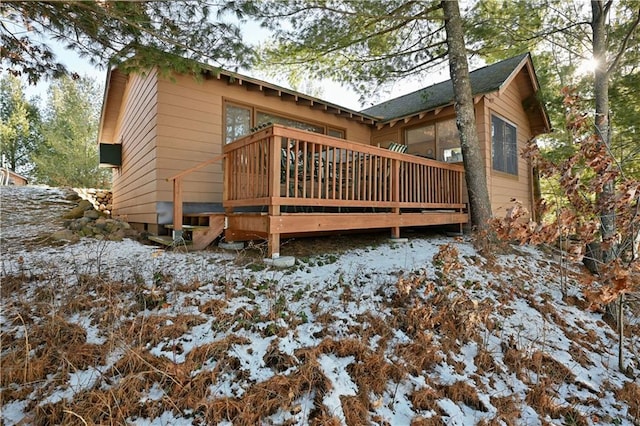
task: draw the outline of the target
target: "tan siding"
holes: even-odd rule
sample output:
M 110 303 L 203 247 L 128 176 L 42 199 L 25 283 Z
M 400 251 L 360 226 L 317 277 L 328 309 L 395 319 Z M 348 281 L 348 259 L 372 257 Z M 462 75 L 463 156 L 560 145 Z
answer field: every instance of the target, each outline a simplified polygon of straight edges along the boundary
M 132 222 L 156 223 L 156 174 L 155 170 L 156 144 L 157 78 L 153 70 L 145 78 L 135 74 L 129 78 L 125 91 L 115 132 L 116 136 L 115 141 L 122 143 L 122 167 L 114 173 L 113 189 L 114 195 L 114 215 L 121 216 Z
M 402 143 L 402 139 L 400 129 L 399 127 L 391 127 L 385 126 L 384 128 L 379 130 L 375 130 L 372 135 L 371 144 L 376 146 L 380 144 L 380 146 L 386 147 L 387 143 L 392 141 L 398 143 Z
M 246 87 L 228 83 L 223 80 L 212 79 L 199 82 L 188 76 L 176 76 L 174 81 L 160 79 L 158 89 L 159 102 L 158 111 L 158 156 L 157 161 L 158 201 L 172 201 L 172 185 L 164 179 L 221 153 L 223 141 L 223 106 L 225 101 L 249 105 L 261 110 L 291 117 L 345 130 L 348 139 L 357 142 L 370 144 L 371 132 L 369 127 L 323 111 L 300 105 L 276 96 L 266 96 L 262 91 L 248 91 Z M 185 178 L 183 201 L 188 202 L 222 202 L 222 164 L 215 164 Z
M 531 180 L 529 163 L 519 155 L 518 160 L 518 175 L 514 176 L 495 171 L 489 164 L 490 177 L 489 186 L 493 211 L 496 216 L 504 216 L 506 209 L 513 205 L 511 199 L 515 198 L 522 202 L 528 209 L 532 209 Z M 488 121 L 486 125 L 486 132 L 488 139 L 487 145 L 490 165 L 491 159 L 491 147 L 490 138 L 491 124 L 490 120 L 491 114 L 496 115 L 515 125 L 517 129 L 518 152 L 520 153 L 526 146 L 531 137 L 531 133 L 529 120 L 522 106 L 522 97 L 517 82 L 520 76 L 501 93 L 488 96 L 491 100 L 486 103 L 486 116 Z
M 220 96 L 211 91 L 207 81 L 198 82 L 189 77 L 177 76 L 175 82 L 163 79 L 159 80 L 159 96 L 160 102 L 158 119 L 159 127 L 157 172 L 158 180 L 158 198 L 162 201 L 172 201 L 172 184 L 165 179 L 221 153 L 222 142 L 221 105 Z M 221 164 L 214 164 L 201 171 L 188 175 L 184 180 L 183 202 L 220 202 L 222 190 Z

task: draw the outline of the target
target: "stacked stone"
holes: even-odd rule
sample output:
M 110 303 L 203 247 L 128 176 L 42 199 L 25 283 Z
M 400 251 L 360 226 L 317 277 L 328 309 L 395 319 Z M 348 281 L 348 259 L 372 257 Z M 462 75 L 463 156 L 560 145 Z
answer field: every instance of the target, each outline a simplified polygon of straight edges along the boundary
M 102 240 L 104 239 L 109 240 L 119 241 L 126 237 L 137 237 L 137 232 L 131 228 L 127 222 L 107 217 L 106 214 L 95 209 L 93 204 L 89 201 L 84 199 L 80 199 L 77 205 L 63 216 L 64 222 L 64 226 L 68 229 L 53 235 L 53 239 L 58 239 L 75 241 L 80 237 L 91 237 Z
M 87 188 L 77 188 L 73 190 L 75 190 L 81 198 L 88 201 L 92 204 L 94 209 L 107 215 L 110 215 L 112 210 L 112 192 L 108 190 L 101 189 Z

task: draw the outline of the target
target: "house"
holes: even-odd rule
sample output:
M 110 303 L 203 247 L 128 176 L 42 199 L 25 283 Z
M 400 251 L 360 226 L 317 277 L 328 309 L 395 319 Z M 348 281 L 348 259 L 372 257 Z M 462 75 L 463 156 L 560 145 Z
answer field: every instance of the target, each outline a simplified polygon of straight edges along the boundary
M 9 185 L 24 186 L 28 184 L 28 179 L 25 177 L 15 172 L 7 167 L 0 167 L 0 185 Z
M 186 75 L 160 76 L 157 71 L 127 75 L 114 68 L 108 73 L 99 133 L 101 165 L 113 168 L 113 214 L 153 234 L 163 234 L 173 227 L 178 236 L 186 230 L 207 234 L 200 244 L 208 244 L 224 230 L 226 240 L 269 239 L 270 255 L 278 255 L 280 236 L 352 229 L 388 228 L 398 237 L 401 227 L 466 223 L 468 219 L 461 152 L 456 126 L 451 81 L 443 82 L 360 111 L 356 111 L 259 80 L 226 71 L 204 72 L 200 81 Z M 514 197 L 534 209 L 534 180 L 530 165 L 518 154 L 531 139 L 550 130 L 549 120 L 537 96 L 539 87 L 530 54 L 523 54 L 471 72 L 478 130 L 484 156 L 492 208 L 497 215 Z M 387 148 L 402 146 L 402 153 Z

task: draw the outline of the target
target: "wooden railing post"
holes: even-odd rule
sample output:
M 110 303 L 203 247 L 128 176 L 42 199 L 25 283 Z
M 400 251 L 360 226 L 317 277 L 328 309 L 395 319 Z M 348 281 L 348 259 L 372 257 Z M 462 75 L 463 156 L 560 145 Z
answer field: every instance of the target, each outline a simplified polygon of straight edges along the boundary
M 173 179 L 173 237 L 174 241 L 181 241 L 183 238 L 183 234 L 182 230 L 183 220 L 183 192 L 182 177 L 177 177 Z
M 209 160 L 204 161 L 189 169 L 184 170 L 177 174 L 166 179 L 168 181 L 172 181 L 173 185 L 173 195 L 172 199 L 173 203 L 173 237 L 174 241 L 181 241 L 183 236 L 182 230 L 183 222 L 183 177 L 206 166 L 214 163 L 220 161 L 225 158 L 226 154 L 221 154 Z
M 272 135 L 269 139 L 269 162 L 268 166 L 269 170 L 269 193 L 270 203 L 268 212 L 270 220 L 274 216 L 280 216 L 281 212 L 280 200 L 281 194 L 281 168 L 282 140 L 281 136 Z M 268 256 L 272 258 L 279 258 L 280 233 L 272 233 L 271 225 L 269 225 L 268 234 Z
M 392 159 L 391 167 L 391 180 L 390 184 L 391 188 L 391 201 L 398 205 L 392 208 L 392 212 L 397 215 L 401 214 L 399 205 L 400 201 L 400 165 L 401 161 L 397 159 Z M 400 227 L 391 227 L 391 238 L 400 238 Z

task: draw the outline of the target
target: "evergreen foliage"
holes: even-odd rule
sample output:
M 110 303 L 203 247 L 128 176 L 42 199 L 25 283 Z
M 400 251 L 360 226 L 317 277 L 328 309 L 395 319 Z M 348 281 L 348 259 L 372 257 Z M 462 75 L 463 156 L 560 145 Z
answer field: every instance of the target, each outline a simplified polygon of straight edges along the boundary
M 303 73 L 309 78 L 329 79 L 350 85 L 362 95 L 361 101 L 379 95 L 381 85 L 409 76 L 419 77 L 426 71 L 443 64 L 448 54 L 441 1 L 368 0 L 356 1 L 291 0 L 287 1 L 274 0 L 268 1 L 241 0 L 228 3 L 225 9 L 243 18 L 256 19 L 265 27 L 273 31 L 274 43 L 270 41 L 261 46 L 259 61 L 271 68 L 286 69 L 294 81 Z
M 26 100 L 20 79 L 10 75 L 5 75 L 0 80 L 0 153 L 10 169 L 23 174 L 28 168 L 31 153 L 37 148 L 41 141 L 40 124 L 40 114 L 34 103 Z
M 245 64 L 252 58 L 248 49 L 242 42 L 239 31 L 235 25 L 212 19 L 212 15 L 218 11 L 203 0 L 184 1 L 86 1 L 80 2 L 4 1 L 0 3 L 0 33 L 2 65 L 0 69 L 15 75 L 25 75 L 32 84 L 44 77 L 55 78 L 65 75 L 79 76 L 74 70 L 69 70 L 58 60 L 48 40 L 53 39 L 98 66 L 118 66 L 125 71 L 145 71 L 148 67 L 157 66 L 161 71 L 198 72 L 201 67 L 200 62 L 232 68 Z
M 53 186 L 90 187 L 109 187 L 110 171 L 98 168 L 98 154 L 97 133 L 99 121 L 100 105 L 102 97 L 100 89 L 93 80 L 85 77 L 75 80 L 68 77 L 64 77 L 55 81 L 51 87 L 44 112 L 43 129 L 44 142 L 33 156 L 35 168 L 33 173 L 38 182 Z

